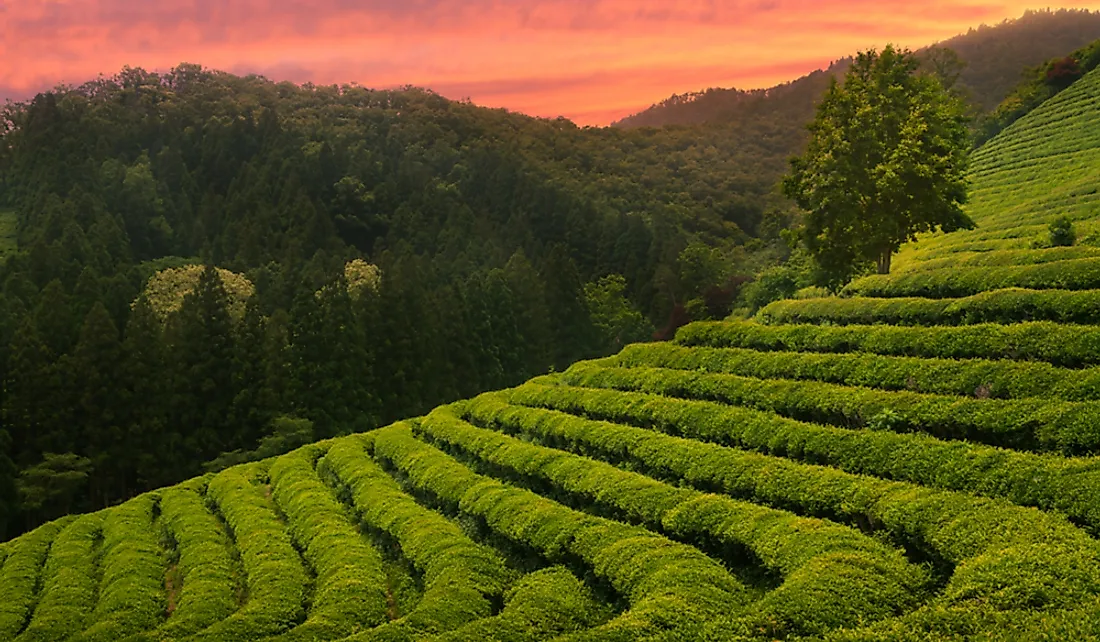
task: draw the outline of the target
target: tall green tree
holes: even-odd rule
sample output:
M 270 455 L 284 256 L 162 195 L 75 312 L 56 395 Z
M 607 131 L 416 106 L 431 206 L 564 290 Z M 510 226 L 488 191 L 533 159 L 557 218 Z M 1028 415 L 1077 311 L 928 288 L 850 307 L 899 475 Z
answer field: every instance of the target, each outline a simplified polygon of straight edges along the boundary
M 918 233 L 938 229 L 949 231 L 974 227 L 961 208 L 967 197 L 966 179 L 968 139 L 965 107 L 961 100 L 946 89 L 937 75 L 917 73 L 921 62 L 909 51 L 888 46 L 880 52 L 872 50 L 860 53 L 840 84 L 833 80 L 810 125 L 811 139 L 805 154 L 791 160 L 791 172 L 783 181 L 783 192 L 805 210 L 802 240 L 827 277 L 825 285 L 836 288 L 869 263 L 875 265 L 879 273 L 889 273 L 893 252 Z
M 170 483 L 184 473 L 186 467 L 182 466 L 184 457 L 183 437 L 175 424 L 169 425 L 170 400 L 168 394 L 171 382 L 162 324 L 146 298 L 142 296 L 135 302 L 126 327 L 123 343 L 124 358 L 119 383 L 123 390 L 123 405 L 127 414 L 123 424 L 127 431 L 128 458 L 135 483 L 138 488 L 146 490 Z
M 78 449 L 91 461 L 93 469 L 90 491 L 94 505 L 105 506 L 111 497 L 126 496 L 129 490 L 125 471 L 129 466 L 121 421 L 122 417 L 121 397 L 118 378 L 123 358 L 122 346 L 117 329 L 104 305 L 98 301 L 85 317 L 78 342 L 72 354 L 64 360 L 69 378 L 69 389 L 72 395 L 71 409 L 78 434 Z
M 228 295 L 213 264 L 208 263 L 201 274 L 195 290 L 186 296 L 175 321 L 175 336 L 172 342 L 172 358 L 178 369 L 174 383 L 174 405 L 172 418 L 181 429 L 193 465 L 196 469 L 201 462 L 212 458 L 224 450 L 231 431 L 228 424 L 232 403 L 236 395 L 233 376 L 234 348 L 234 330 L 228 307 Z
M 18 461 L 32 457 L 44 447 L 48 447 L 52 434 L 52 424 L 49 420 L 49 400 L 56 397 L 59 392 L 54 378 L 48 348 L 44 342 L 31 315 L 27 315 L 13 336 L 8 352 L 9 357 L 5 373 L 3 409 L 4 424 L 14 442 L 14 452 Z
M 18 472 L 11 458 L 10 453 L 12 443 L 8 432 L 0 427 L 0 540 L 6 539 L 9 531 L 9 525 L 14 521 L 18 511 L 18 498 L 16 488 L 16 481 Z
M 93 467 L 90 460 L 70 452 L 60 454 L 47 452 L 43 454 L 42 460 L 21 470 L 16 485 L 20 501 L 20 507 L 30 524 L 36 524 L 56 518 L 73 511 L 81 505 L 80 499 Z
M 236 395 L 232 403 L 229 425 L 233 431 L 227 444 L 228 449 L 235 450 L 249 448 L 261 438 L 277 411 L 277 402 L 270 389 L 266 366 L 266 340 L 265 323 L 255 296 L 248 301 L 243 319 L 238 326 L 234 348 L 233 373 Z
M 625 278 L 618 274 L 612 274 L 584 286 L 586 304 L 600 342 L 599 349 L 604 352 L 614 352 L 620 350 L 626 344 L 650 340 L 655 328 L 640 312 L 633 308 L 625 295 L 627 286 Z

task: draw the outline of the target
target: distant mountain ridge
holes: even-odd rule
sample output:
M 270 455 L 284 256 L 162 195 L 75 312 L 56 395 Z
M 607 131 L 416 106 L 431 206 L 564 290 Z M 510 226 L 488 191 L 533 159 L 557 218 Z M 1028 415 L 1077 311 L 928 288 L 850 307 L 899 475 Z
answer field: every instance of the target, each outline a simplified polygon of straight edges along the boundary
M 1019 83 L 1026 68 L 1038 65 L 1053 57 L 1066 54 L 1100 38 L 1100 13 L 1087 10 L 1060 9 L 1025 12 L 1021 18 L 990 26 L 982 25 L 945 41 L 929 45 L 953 49 L 967 65 L 960 73 L 959 85 L 967 90 L 983 112 L 994 109 Z M 813 102 L 827 87 L 829 78 L 844 71 L 851 58 L 847 57 L 836 60 L 826 70 L 817 70 L 795 80 L 765 89 L 710 88 L 702 91 L 676 94 L 642 111 L 612 123 L 613 127 L 627 128 L 729 123 L 771 118 L 775 113 L 797 118 L 799 123 L 808 122 L 813 112 Z

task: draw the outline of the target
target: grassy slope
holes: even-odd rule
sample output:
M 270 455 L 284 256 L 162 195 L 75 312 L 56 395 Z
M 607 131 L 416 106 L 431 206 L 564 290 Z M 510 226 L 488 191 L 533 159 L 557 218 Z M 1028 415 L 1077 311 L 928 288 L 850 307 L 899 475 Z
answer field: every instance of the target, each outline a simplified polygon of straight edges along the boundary
M 619 354 L 363 435 L 336 439 L 150 494 L 91 516 L 50 524 L 0 547 L 0 639 L 160 640 L 165 639 L 536 640 L 760 640 L 1093 639 L 1100 631 L 1100 470 L 1100 327 L 1045 323 L 971 324 L 964 305 L 989 305 L 981 284 L 1052 284 L 1072 272 L 1086 300 L 1096 248 L 1027 249 L 1051 217 L 1068 213 L 1083 232 L 1100 222 L 1095 186 L 1100 165 L 1100 75 L 1094 75 L 1006 131 L 975 158 L 972 211 L 980 230 L 923 239 L 901 253 L 898 275 L 854 285 L 851 294 L 873 291 L 921 327 L 844 325 L 882 303 L 860 297 L 776 303 L 757 322 L 692 324 L 671 343 L 630 346 Z M 941 292 L 978 291 L 977 303 L 903 298 L 909 287 Z M 1056 300 L 1042 297 L 1023 311 L 1058 310 Z M 784 319 L 811 319 L 821 325 L 783 325 Z

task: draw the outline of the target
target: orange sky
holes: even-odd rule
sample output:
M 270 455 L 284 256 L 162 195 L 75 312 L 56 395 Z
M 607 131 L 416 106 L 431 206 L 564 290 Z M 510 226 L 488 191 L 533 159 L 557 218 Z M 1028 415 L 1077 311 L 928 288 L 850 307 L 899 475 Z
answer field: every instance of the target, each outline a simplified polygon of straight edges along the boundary
M 60 82 L 79 83 L 101 74 L 111 75 L 126 65 L 162 70 L 184 61 L 237 73 L 260 73 L 272 79 L 323 84 L 351 82 L 378 88 L 410 84 L 429 87 L 445 96 L 547 117 L 563 115 L 581 124 L 603 125 L 674 94 L 711 87 L 761 88 L 797 77 L 857 50 L 892 42 L 913 48 L 950 37 L 971 27 L 1021 15 L 1033 3 L 989 0 L 951 1 L 793 0 L 465 0 L 91 0 L 0 0 L 0 98 L 22 99 Z M 1100 9 L 1100 0 L 1065 3 L 1061 6 Z

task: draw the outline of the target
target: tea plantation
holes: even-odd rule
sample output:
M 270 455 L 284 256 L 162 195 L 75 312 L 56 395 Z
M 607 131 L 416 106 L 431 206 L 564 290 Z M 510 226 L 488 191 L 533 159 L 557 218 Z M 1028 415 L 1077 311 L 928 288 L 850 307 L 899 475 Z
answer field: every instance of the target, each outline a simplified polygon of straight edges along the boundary
M 376 431 L 335 439 L 153 492 L 101 512 L 58 520 L 0 546 L 0 639 L 24 641 L 457 640 L 1080 640 L 1100 637 L 1100 333 L 1100 248 L 1088 244 L 1100 228 L 1100 74 L 1094 72 L 975 152 L 971 231 L 923 238 L 902 251 L 894 275 L 860 278 L 838 297 L 774 302 L 749 322 L 696 323 L 681 329 L 674 342 L 627 346 L 620 354 L 450 406 Z M 1044 248 L 1050 223 L 1065 215 L 1074 224 L 1077 245 Z

